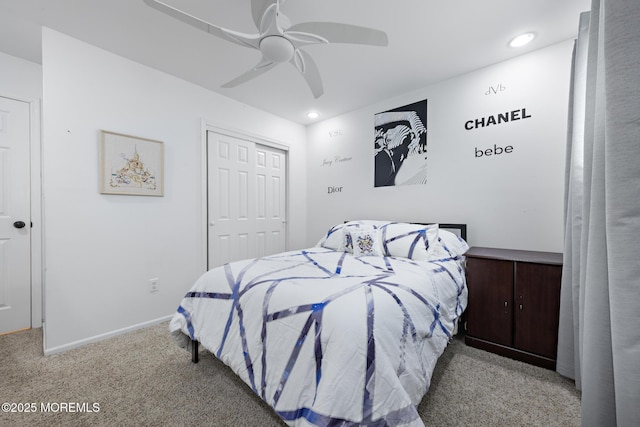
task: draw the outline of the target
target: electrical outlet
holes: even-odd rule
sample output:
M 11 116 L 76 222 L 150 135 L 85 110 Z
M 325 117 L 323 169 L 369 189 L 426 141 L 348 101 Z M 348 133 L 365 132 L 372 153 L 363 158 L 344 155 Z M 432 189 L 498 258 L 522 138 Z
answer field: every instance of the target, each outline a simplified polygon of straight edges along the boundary
M 159 284 L 158 286 L 159 279 L 157 278 L 151 278 L 153 279 L 149 279 L 149 292 L 151 293 L 158 292 L 159 290 Z

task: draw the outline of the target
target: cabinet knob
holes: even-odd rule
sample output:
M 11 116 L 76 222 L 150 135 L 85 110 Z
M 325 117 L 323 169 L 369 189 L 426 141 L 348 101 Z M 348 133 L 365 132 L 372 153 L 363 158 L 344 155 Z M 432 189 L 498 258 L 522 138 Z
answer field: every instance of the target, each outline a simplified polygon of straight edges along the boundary
M 504 306 L 507 307 L 508 306 L 508 302 L 506 301 L 504 301 Z
M 523 306 L 521 303 L 519 306 L 520 310 L 524 309 L 523 308 Z

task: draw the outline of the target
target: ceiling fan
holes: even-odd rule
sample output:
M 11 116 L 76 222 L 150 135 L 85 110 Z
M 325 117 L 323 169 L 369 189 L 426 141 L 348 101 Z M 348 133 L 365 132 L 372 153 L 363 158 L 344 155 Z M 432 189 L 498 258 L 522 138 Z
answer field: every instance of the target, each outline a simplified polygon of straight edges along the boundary
M 231 88 L 246 82 L 264 73 L 279 64 L 287 62 L 291 63 L 305 79 L 315 98 L 320 97 L 324 92 L 322 80 L 318 69 L 311 56 L 302 49 L 308 45 L 316 44 L 345 43 L 376 46 L 387 46 L 388 40 L 385 32 L 378 30 L 360 26 L 331 22 L 308 22 L 291 25 L 290 20 L 280 11 L 280 7 L 286 0 L 251 0 L 252 18 L 259 32 L 255 34 L 248 34 L 224 28 L 207 22 L 182 11 L 159 0 L 143 0 L 148 6 L 204 31 L 239 45 L 259 50 L 263 56 L 259 63 L 246 72 L 223 85 L 224 88 Z

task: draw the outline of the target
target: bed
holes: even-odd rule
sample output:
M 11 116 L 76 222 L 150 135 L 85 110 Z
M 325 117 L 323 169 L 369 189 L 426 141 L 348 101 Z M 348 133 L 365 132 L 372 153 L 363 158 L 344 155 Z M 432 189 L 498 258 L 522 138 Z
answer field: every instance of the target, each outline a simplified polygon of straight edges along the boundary
M 193 361 L 198 362 L 198 343 L 227 365 L 290 426 L 401 425 L 422 426 L 416 407 L 428 389 L 435 364 L 455 332 L 467 302 L 463 255 L 467 249 L 465 224 L 419 224 L 361 220 L 336 224 L 311 248 L 231 263 L 212 269 L 199 278 L 183 299 L 171 321 L 169 329 L 180 345 L 191 349 Z

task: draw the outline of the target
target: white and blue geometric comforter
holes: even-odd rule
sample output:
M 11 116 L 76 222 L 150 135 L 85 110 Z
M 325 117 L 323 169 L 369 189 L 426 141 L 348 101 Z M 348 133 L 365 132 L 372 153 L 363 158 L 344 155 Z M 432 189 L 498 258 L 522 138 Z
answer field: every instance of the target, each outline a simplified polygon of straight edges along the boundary
M 355 257 L 350 253 L 314 247 L 309 249 L 231 263 L 208 272 L 199 279 L 185 297 L 170 324 L 170 331 L 180 330 L 199 342 L 231 368 L 289 425 L 369 425 L 423 425 L 415 408 L 428 389 L 435 364 L 451 337 L 458 318 L 466 306 L 467 291 L 461 257 L 424 261 L 387 257 Z

